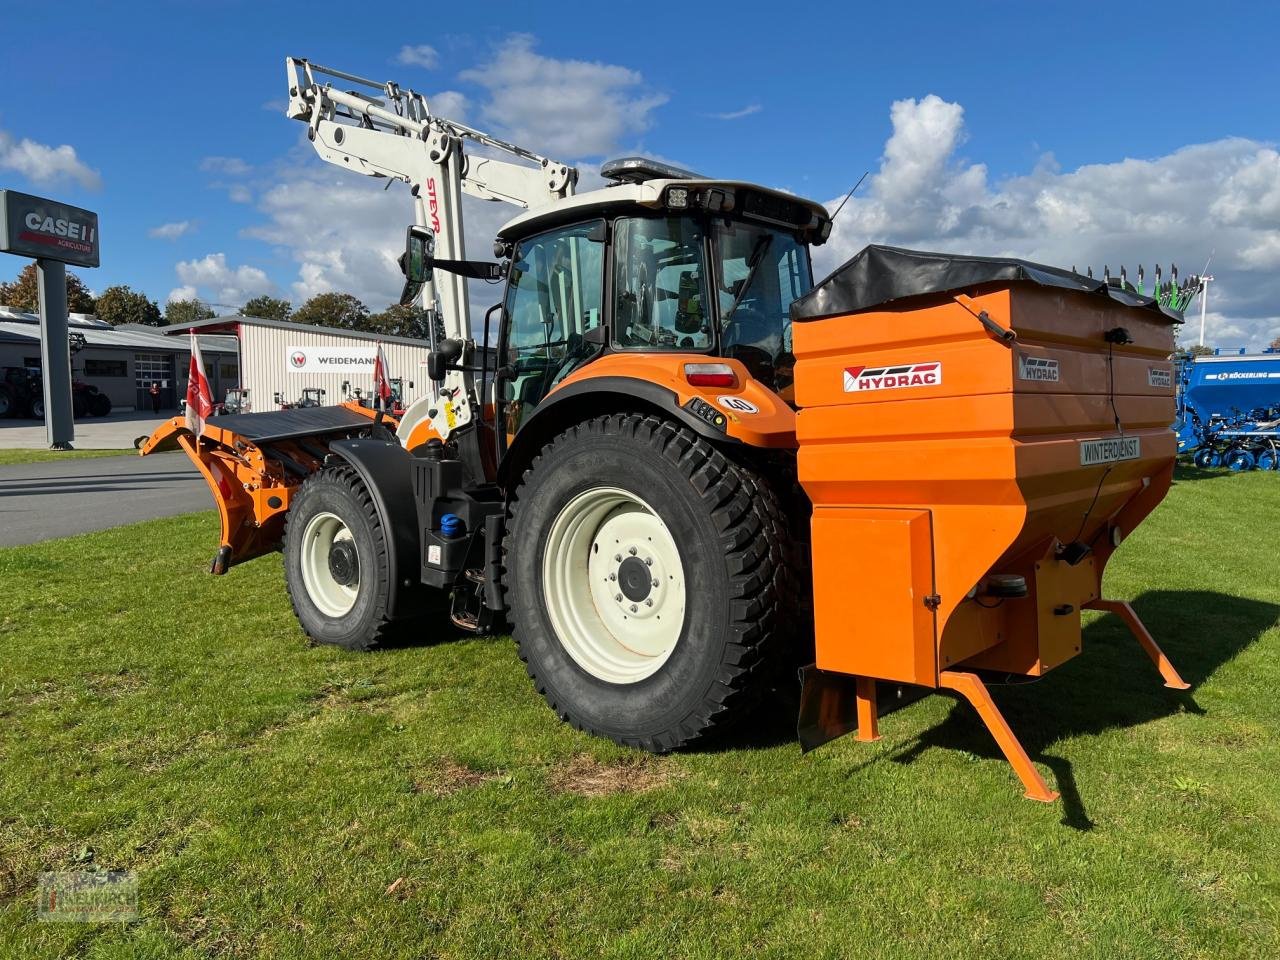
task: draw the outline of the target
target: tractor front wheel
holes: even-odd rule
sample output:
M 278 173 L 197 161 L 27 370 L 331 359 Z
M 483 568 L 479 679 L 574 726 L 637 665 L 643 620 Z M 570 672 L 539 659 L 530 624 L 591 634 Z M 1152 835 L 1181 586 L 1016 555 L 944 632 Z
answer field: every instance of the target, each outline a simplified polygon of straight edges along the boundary
M 308 636 L 316 642 L 335 645 L 350 650 L 367 650 L 376 647 L 394 621 L 388 616 L 389 584 L 388 542 L 372 499 L 356 472 L 345 465 L 324 469 L 307 479 L 287 512 L 283 548 L 287 590 L 297 619 Z
M 799 621 L 796 579 L 787 524 L 779 501 L 764 479 L 687 429 L 653 416 L 619 414 L 586 421 L 557 436 L 534 460 L 515 491 L 507 530 L 505 587 L 515 640 L 531 678 L 558 716 L 576 727 L 621 743 L 660 753 L 683 746 L 744 720 L 778 678 L 776 666 L 786 660 Z

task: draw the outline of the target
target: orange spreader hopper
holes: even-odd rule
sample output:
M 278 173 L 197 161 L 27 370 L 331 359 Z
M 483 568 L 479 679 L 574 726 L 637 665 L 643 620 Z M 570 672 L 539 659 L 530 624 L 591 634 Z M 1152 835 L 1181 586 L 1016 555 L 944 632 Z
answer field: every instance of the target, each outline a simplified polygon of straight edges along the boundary
M 1120 613 L 1172 688 L 1187 688 L 1127 604 L 1102 599 L 1103 568 L 1116 548 L 1166 495 L 1175 459 L 1172 317 L 1147 298 L 1069 273 L 1019 261 L 955 257 L 870 246 L 793 307 L 799 477 L 813 504 L 812 543 L 817 670 L 855 677 L 858 739 L 876 739 L 875 679 L 954 690 L 974 704 L 1034 800 L 1055 798 L 995 706 L 983 682 L 984 674 L 1039 676 L 1081 652 L 1081 609 L 1096 608 Z

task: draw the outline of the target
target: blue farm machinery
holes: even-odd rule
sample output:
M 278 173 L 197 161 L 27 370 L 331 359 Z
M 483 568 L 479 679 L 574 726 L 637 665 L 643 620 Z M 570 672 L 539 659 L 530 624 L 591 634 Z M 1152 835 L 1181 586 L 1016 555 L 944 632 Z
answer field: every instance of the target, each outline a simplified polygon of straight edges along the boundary
M 1181 357 L 1175 367 L 1175 375 L 1178 379 L 1178 418 L 1176 423 L 1179 452 L 1192 455 L 1198 467 L 1226 467 L 1234 471 L 1257 469 L 1280 470 L 1280 352 L 1252 355 Z

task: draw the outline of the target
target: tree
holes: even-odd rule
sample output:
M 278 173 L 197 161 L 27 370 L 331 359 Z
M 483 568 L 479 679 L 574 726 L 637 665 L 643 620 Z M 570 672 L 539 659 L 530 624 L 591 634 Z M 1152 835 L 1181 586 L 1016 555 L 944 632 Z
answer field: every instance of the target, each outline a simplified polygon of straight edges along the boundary
M 169 325 L 189 325 L 215 316 L 214 311 L 199 301 L 193 300 L 171 300 L 166 303 L 164 314 L 164 322 Z
M 353 330 L 365 330 L 369 319 L 369 310 L 362 302 L 352 295 L 344 293 L 328 292 L 313 296 L 295 311 L 291 318 L 295 322 Z
M 1213 354 L 1213 349 L 1204 345 L 1196 344 L 1186 348 L 1186 352 L 1193 356 L 1205 356 Z
M 148 299 L 143 293 L 134 291 L 127 285 L 116 285 L 107 288 L 97 299 L 96 313 L 99 318 L 114 326 L 130 323 L 158 326 L 164 325 L 160 309 L 155 302 Z
M 392 304 L 383 312 L 371 315 L 363 329 L 368 331 L 385 335 L 426 339 L 428 335 L 427 326 L 427 311 L 415 305 L 411 306 Z
M 37 270 L 35 263 L 29 263 L 20 272 L 18 276 L 12 283 L 0 284 L 0 303 L 24 312 L 34 313 L 39 311 Z M 93 297 L 83 282 L 71 272 L 66 271 L 66 288 L 69 313 L 93 313 L 95 305 Z
M 292 304 L 287 300 L 262 295 L 251 299 L 240 308 L 239 314 L 243 316 L 282 321 L 290 319 L 292 312 Z

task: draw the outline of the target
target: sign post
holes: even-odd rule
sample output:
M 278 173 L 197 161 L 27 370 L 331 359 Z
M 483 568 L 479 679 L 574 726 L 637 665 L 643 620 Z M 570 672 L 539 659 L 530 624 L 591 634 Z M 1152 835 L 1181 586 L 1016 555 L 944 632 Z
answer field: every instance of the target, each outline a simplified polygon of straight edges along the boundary
M 36 259 L 39 296 L 42 372 L 47 440 L 51 448 L 57 450 L 71 449 L 74 432 L 65 264 L 95 268 L 99 266 L 98 214 L 77 207 L 9 190 L 0 190 L 0 251 Z

